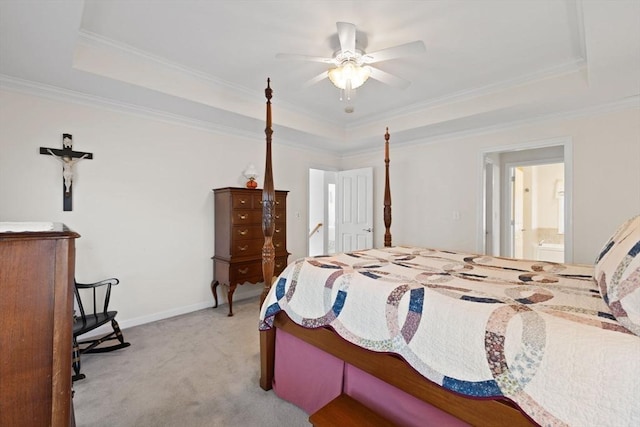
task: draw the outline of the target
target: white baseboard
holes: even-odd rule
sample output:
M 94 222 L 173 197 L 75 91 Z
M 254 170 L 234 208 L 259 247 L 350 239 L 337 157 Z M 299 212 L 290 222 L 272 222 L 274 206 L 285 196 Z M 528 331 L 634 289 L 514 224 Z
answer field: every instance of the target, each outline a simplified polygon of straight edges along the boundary
M 177 316 L 208 308 L 214 307 L 212 301 L 208 300 L 194 304 L 134 318 L 121 320 L 116 316 L 119 325 L 121 330 Z M 239 301 L 257 296 L 262 292 L 262 286 L 254 287 L 238 287 L 233 299 L 234 302 Z M 107 334 L 112 330 L 110 324 L 106 324 L 79 337 L 80 341 L 96 336 Z M 227 310 L 221 307 L 228 305 L 227 301 L 226 290 L 224 286 L 218 287 L 218 297 L 219 305 L 217 309 L 222 310 Z
M 149 323 L 185 314 L 204 309 L 213 306 L 209 300 L 187 306 L 176 308 L 161 312 L 151 314 L 130 319 L 122 320 L 117 319 L 121 329 L 125 329 L 140 325 Z

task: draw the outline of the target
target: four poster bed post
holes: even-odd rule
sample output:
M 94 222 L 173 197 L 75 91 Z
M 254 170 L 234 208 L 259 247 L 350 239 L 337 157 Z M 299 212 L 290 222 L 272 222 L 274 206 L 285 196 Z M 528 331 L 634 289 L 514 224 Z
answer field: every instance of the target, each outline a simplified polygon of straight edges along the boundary
M 275 187 L 273 181 L 271 147 L 273 130 L 272 129 L 271 104 L 272 92 L 270 85 L 270 79 L 267 79 L 267 86 L 265 90 L 266 104 L 266 125 L 265 129 L 266 141 L 265 175 L 262 194 L 262 227 L 265 239 L 262 254 L 262 266 L 264 285 L 260 300 L 261 305 L 270 291 L 274 273 L 275 251 L 272 240 L 275 220 L 273 213 L 275 197 Z M 261 369 L 260 386 L 265 390 L 270 390 L 274 375 L 275 345 L 275 329 L 260 332 L 260 359 Z
M 268 79 L 265 94 L 267 100 L 266 105 L 266 126 L 265 130 L 266 138 L 266 151 L 265 176 L 262 194 L 262 228 L 265 240 L 262 252 L 262 266 L 264 282 L 264 287 L 261 300 L 263 302 L 270 289 L 274 271 L 275 249 L 272 241 L 274 230 L 274 221 L 275 189 L 273 181 L 271 147 L 273 130 L 272 130 L 271 107 L 272 90 L 270 87 L 270 79 Z
M 384 199 L 384 222 L 385 226 L 384 245 L 386 247 L 392 247 L 392 239 L 390 231 L 391 221 L 392 223 L 391 210 L 391 195 L 390 190 L 389 167 L 389 140 L 390 136 L 387 126 L 385 136 L 385 157 L 384 161 L 385 165 L 385 176 Z

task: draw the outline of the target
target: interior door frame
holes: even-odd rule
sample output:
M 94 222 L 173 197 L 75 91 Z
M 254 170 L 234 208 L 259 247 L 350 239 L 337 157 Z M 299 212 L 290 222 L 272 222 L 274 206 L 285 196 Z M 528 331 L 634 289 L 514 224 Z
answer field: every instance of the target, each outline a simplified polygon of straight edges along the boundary
M 518 252 L 516 246 L 516 241 L 520 238 L 520 249 L 522 252 L 523 234 L 518 235 L 518 225 L 521 233 L 525 231 L 521 228 L 524 226 L 524 211 L 523 207 L 524 191 L 522 187 L 519 189 L 517 183 L 524 178 L 523 172 L 517 170 L 521 163 L 505 163 L 505 170 L 506 178 L 502 180 L 503 185 L 509 189 L 503 189 L 503 193 L 506 196 L 503 205 L 503 221 L 501 225 L 501 229 L 507 229 L 507 241 L 505 246 L 508 252 L 501 250 L 502 254 L 512 257 L 523 258 L 523 254 Z M 522 223 L 517 222 L 518 217 L 523 221 Z
M 563 146 L 564 177 L 565 187 L 564 208 L 565 262 L 569 263 L 573 261 L 573 204 L 572 200 L 573 180 L 573 155 L 572 140 L 569 136 L 532 141 L 509 145 L 486 148 L 479 151 L 478 189 L 477 232 L 476 248 L 479 253 L 486 253 L 486 234 L 487 230 L 486 223 L 487 219 L 486 188 L 487 165 L 493 164 L 486 159 L 502 153 L 558 146 Z M 501 200 L 501 218 L 500 223 L 504 222 L 504 211 L 507 201 Z M 505 238 L 500 234 L 500 252 L 503 253 Z M 500 171 L 499 180 L 504 181 L 505 171 Z M 505 182 L 501 182 L 500 188 L 504 188 Z

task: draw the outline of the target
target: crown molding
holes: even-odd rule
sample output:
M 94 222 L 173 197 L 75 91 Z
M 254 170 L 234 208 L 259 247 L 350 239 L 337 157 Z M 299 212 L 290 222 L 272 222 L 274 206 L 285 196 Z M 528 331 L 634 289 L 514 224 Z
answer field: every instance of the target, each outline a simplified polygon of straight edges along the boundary
M 103 36 L 83 29 L 78 29 L 78 42 L 86 46 L 98 48 L 107 47 L 114 50 L 155 63 L 163 67 L 169 68 L 206 82 L 207 84 L 222 87 L 233 92 L 245 96 L 252 102 L 261 101 L 261 98 L 256 93 L 241 85 L 236 85 L 218 78 L 210 74 L 191 68 L 185 66 L 148 52 Z
M 248 102 L 253 103 L 264 103 L 264 98 L 261 93 L 241 85 L 234 84 L 216 77 L 208 73 L 195 69 L 191 68 L 107 37 L 82 29 L 78 30 L 78 43 L 90 48 L 100 49 L 107 48 L 155 64 L 159 67 L 172 70 L 194 79 L 212 87 L 224 89 L 242 97 Z M 283 100 L 278 100 L 279 107 L 284 110 L 295 111 L 319 122 L 334 126 L 341 126 L 339 122 L 332 121 L 298 105 L 294 105 Z
M 12 91 L 49 99 L 60 102 L 65 102 L 99 108 L 118 113 L 129 114 L 170 124 L 184 126 L 194 129 L 201 130 L 227 136 L 239 137 L 253 141 L 264 140 L 265 136 L 264 132 L 252 132 L 241 128 L 226 126 L 207 121 L 195 119 L 180 115 L 117 101 L 111 99 L 83 93 L 54 86 L 0 74 L 0 90 Z M 327 149 L 314 144 L 302 146 L 300 142 L 296 142 L 285 138 L 278 138 L 275 144 L 308 151 L 338 156 L 341 154 L 333 150 Z
M 456 139 L 472 136 L 477 136 L 499 132 L 529 125 L 551 121 L 572 119 L 605 114 L 623 110 L 636 108 L 640 110 L 640 95 L 633 95 L 616 101 L 594 105 L 589 107 L 550 114 L 541 115 L 525 119 L 515 120 L 501 124 L 452 132 L 421 138 L 415 138 L 401 142 L 394 142 L 394 146 L 403 147 L 408 147 L 441 142 Z M 343 159 L 364 155 L 373 153 L 371 149 L 364 148 L 347 151 L 342 154 Z
M 253 140 L 263 140 L 264 134 L 194 119 L 184 116 L 138 106 L 105 98 L 0 74 L 0 89 L 24 93 L 53 100 L 101 108 L 116 112 L 136 115 L 171 124 L 176 124 L 219 134 L 245 138 Z M 447 133 L 434 136 L 413 139 L 394 143 L 394 145 L 405 147 L 438 142 L 470 136 L 488 134 L 528 125 L 547 121 L 576 118 L 609 113 L 625 109 L 640 108 L 640 95 L 634 95 L 617 101 L 600 104 L 585 108 L 557 113 L 538 116 L 485 127 Z M 291 141 L 285 138 L 279 138 L 276 143 L 293 148 L 334 155 L 343 158 L 347 158 L 372 153 L 371 147 L 367 147 L 341 152 L 320 147 L 316 144 L 301 146 L 300 142 Z
M 0 74 L 0 89 L 13 91 L 64 102 L 102 108 L 113 112 L 131 114 L 172 124 L 176 124 L 227 135 L 238 136 L 253 139 L 260 137 L 259 133 L 243 130 L 175 114 L 101 97 L 37 82 L 30 81 L 6 75 Z
M 383 114 L 372 115 L 364 119 L 352 123 L 346 127 L 346 131 L 353 131 L 361 127 L 365 127 L 381 121 L 382 119 L 387 120 L 398 119 L 415 114 L 427 109 L 469 100 L 502 92 L 517 88 L 521 86 L 534 83 L 552 78 L 556 78 L 570 74 L 581 72 L 586 69 L 587 64 L 584 58 L 578 58 L 571 61 L 511 79 L 505 80 L 480 87 L 460 91 L 443 96 L 430 99 L 423 102 L 413 104 L 393 110 Z

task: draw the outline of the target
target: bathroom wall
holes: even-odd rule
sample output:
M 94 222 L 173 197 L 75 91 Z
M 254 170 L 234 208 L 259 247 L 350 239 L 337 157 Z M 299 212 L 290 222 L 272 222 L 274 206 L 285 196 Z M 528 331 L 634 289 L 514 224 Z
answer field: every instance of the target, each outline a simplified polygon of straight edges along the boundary
M 564 235 L 562 227 L 561 215 L 564 199 L 563 195 L 564 183 L 564 164 L 558 162 L 557 164 L 541 165 L 532 167 L 532 183 L 533 187 L 532 216 L 532 227 L 536 234 L 536 239 L 539 241 L 543 240 L 550 243 L 564 243 Z

